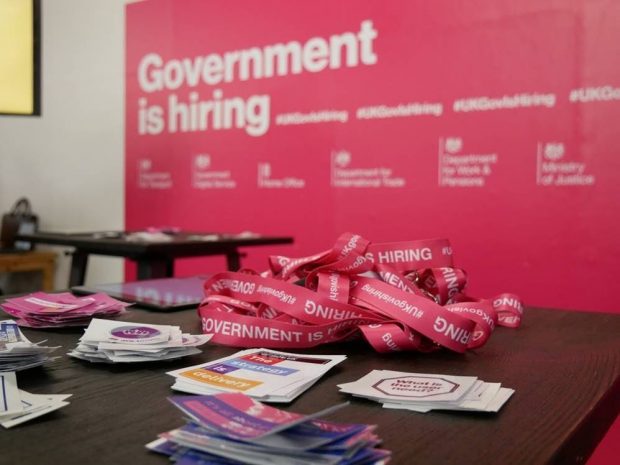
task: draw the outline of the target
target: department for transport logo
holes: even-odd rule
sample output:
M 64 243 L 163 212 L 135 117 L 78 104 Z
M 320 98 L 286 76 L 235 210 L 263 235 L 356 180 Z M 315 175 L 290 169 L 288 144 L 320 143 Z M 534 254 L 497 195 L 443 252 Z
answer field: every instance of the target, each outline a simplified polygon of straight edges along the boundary
M 138 169 L 137 174 L 137 186 L 141 189 L 168 189 L 172 188 L 173 184 L 172 176 L 170 172 L 165 170 L 156 170 L 152 159 L 148 158 L 142 158 L 137 161 L 137 165 Z
M 138 160 L 138 167 L 139 171 L 149 171 L 152 167 L 152 161 L 149 159 L 144 158 L 146 159 L 142 159 Z
M 545 159 L 554 161 L 560 159 L 564 156 L 565 152 L 565 148 L 563 143 L 553 142 L 549 142 L 551 143 L 546 143 L 544 147 L 544 151 L 543 151 Z
M 211 156 L 208 154 L 197 154 L 194 158 L 194 167 L 198 170 L 204 170 L 208 169 L 211 165 Z
M 461 151 L 463 147 L 463 143 L 462 138 L 458 137 L 448 137 L 447 139 L 446 137 L 444 148 L 447 153 L 453 154 L 457 153 Z

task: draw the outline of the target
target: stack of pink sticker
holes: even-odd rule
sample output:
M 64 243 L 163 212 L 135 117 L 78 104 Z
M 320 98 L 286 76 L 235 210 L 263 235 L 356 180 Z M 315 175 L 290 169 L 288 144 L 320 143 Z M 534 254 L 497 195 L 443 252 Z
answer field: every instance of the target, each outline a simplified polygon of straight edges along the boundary
M 103 293 L 94 294 L 84 297 L 76 297 L 67 292 L 52 294 L 42 292 L 38 292 L 24 296 L 8 299 L 0 305 L 4 311 L 16 318 L 17 325 L 36 328 L 44 328 L 70 326 L 87 326 L 93 317 L 102 318 L 115 317 L 124 312 L 126 307 L 132 304 L 117 300 Z

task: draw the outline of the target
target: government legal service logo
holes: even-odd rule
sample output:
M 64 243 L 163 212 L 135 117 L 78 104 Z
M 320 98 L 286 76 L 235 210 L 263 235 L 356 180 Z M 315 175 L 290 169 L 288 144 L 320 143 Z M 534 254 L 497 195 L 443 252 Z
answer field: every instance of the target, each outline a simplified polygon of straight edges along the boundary
M 396 396 L 422 398 L 439 395 L 448 394 L 456 391 L 460 386 L 459 384 L 442 378 L 418 376 L 403 376 L 401 377 L 392 377 L 381 380 L 374 384 L 373 388 L 389 396 Z

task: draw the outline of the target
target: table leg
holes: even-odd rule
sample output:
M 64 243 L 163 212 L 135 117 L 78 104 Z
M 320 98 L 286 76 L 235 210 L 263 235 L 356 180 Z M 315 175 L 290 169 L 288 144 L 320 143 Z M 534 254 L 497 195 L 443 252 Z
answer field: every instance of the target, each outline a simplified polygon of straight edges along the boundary
M 83 285 L 85 281 L 86 269 L 88 261 L 88 253 L 82 252 L 76 249 L 72 254 L 71 267 L 70 272 L 69 283 L 69 287 Z
M 241 267 L 240 258 L 241 260 L 241 255 L 236 248 L 226 253 L 227 267 L 229 271 L 238 271 Z
M 172 277 L 174 276 L 174 260 L 170 258 L 150 258 L 146 259 L 141 259 L 137 260 L 137 280 L 154 279 Z

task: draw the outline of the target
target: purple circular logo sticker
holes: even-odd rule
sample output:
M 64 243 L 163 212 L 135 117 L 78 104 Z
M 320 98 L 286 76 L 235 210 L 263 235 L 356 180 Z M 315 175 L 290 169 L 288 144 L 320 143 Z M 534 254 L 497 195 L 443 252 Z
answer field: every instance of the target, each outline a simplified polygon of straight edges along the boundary
M 162 333 L 160 331 L 154 328 L 143 326 L 124 326 L 113 329 L 110 334 L 115 337 L 126 339 L 146 339 L 154 337 L 159 335 Z

